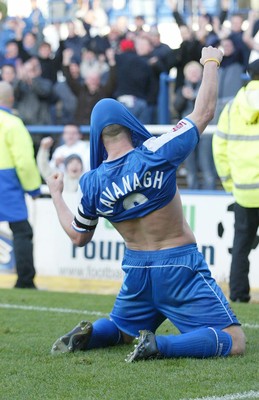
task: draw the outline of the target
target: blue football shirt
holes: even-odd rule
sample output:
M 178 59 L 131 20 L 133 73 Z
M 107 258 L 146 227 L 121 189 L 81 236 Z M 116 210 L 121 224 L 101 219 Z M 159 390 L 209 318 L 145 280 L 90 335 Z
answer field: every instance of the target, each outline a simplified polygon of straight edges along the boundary
M 199 134 L 197 128 L 192 121 L 184 118 L 168 132 L 158 137 L 150 137 L 140 145 L 116 160 L 104 161 L 96 168 L 81 177 L 80 182 L 82 197 L 75 220 L 81 222 L 83 226 L 94 226 L 99 216 L 104 217 L 113 223 L 145 216 L 153 211 L 163 207 L 171 201 L 176 191 L 176 172 L 178 167 L 196 146 L 199 140 Z

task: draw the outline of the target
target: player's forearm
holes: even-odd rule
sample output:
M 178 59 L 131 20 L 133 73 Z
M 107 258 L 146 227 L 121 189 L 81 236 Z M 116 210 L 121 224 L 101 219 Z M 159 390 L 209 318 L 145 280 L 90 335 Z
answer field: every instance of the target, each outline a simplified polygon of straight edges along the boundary
M 218 64 L 213 61 L 208 61 L 204 66 L 203 77 L 202 81 L 195 103 L 194 109 L 190 116 L 189 116 L 197 126 L 200 133 L 204 132 L 203 131 L 214 116 L 217 101 L 218 91 Z
M 196 100 L 195 107 L 198 113 L 202 114 L 207 113 L 208 121 L 213 118 L 217 100 L 218 90 L 218 64 L 213 61 L 205 63 L 204 67 L 202 83 Z
M 88 243 L 91 239 L 94 233 L 90 232 L 79 232 L 75 231 L 72 227 L 72 223 L 74 219 L 74 216 L 66 204 L 62 196 L 62 194 L 58 193 L 54 193 L 56 194 L 52 194 L 52 199 L 61 225 L 63 229 L 69 237 L 73 243 L 74 244 L 78 246 L 83 246 Z
M 74 216 L 66 204 L 63 198 L 61 193 L 52 193 L 52 199 L 61 225 L 64 230 L 70 238 L 73 241 L 76 237 L 76 233 L 72 227 L 71 226 Z
M 200 62 L 204 67 L 202 80 L 201 84 L 195 103 L 193 112 L 188 116 L 196 125 L 199 132 L 202 133 L 208 124 L 212 119 L 214 115 L 217 101 L 218 89 L 218 67 L 219 67 L 223 57 L 223 53 L 217 48 L 211 47 L 213 46 L 203 47 Z

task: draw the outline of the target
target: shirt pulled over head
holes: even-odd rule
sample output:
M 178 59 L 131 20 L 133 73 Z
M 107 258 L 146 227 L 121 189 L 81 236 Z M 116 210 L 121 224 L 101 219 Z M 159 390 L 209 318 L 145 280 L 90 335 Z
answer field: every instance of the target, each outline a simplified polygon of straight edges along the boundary
M 90 148 L 91 170 L 96 169 L 103 161 L 107 159 L 107 153 L 103 144 L 101 136 L 104 128 L 110 125 L 116 124 L 121 125 L 130 129 L 132 136 L 133 147 L 139 147 L 143 142 L 152 137 L 152 136 L 142 124 L 128 111 L 126 107 L 116 100 L 110 98 L 106 98 L 99 101 L 94 107 L 91 115 L 90 128 Z

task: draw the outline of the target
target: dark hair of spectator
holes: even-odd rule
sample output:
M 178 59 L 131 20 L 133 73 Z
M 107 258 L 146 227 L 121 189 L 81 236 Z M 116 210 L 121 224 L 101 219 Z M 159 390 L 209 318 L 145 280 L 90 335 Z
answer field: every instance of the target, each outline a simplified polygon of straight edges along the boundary
M 3 67 L 11 67 L 15 72 L 16 69 L 14 65 L 10 63 L 5 63 L 1 66 L 1 70 Z

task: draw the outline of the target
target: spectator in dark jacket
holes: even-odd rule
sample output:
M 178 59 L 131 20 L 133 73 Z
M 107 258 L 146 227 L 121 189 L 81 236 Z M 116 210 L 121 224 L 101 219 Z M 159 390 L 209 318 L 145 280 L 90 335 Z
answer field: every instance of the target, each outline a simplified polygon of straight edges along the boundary
M 78 62 L 80 61 L 81 57 L 81 53 L 83 48 L 87 47 L 90 41 L 90 35 L 86 32 L 87 33 L 83 36 L 78 35 L 76 31 L 76 27 L 74 22 L 69 20 L 66 24 L 66 26 L 68 31 L 68 35 L 66 39 L 64 41 L 64 48 L 69 48 L 73 50 L 73 58 Z
M 50 112 L 50 101 L 52 94 L 52 83 L 50 80 L 42 78 L 41 73 L 41 67 L 37 58 L 31 58 L 19 69 L 19 80 L 15 90 L 15 100 L 16 98 L 18 112 L 20 117 L 26 125 L 45 125 L 51 123 Z
M 152 54 L 153 58 L 156 57 L 156 63 L 155 67 L 159 70 L 158 73 L 164 72 L 169 73 L 174 64 L 173 62 L 174 58 L 174 50 L 168 45 L 162 42 L 161 41 L 161 37 L 158 29 L 156 26 L 152 26 L 149 32 L 149 36 L 151 41 L 153 45 L 153 50 Z
M 151 87 L 149 91 L 147 99 L 150 116 L 149 115 L 150 120 L 149 124 L 153 124 L 157 123 L 157 109 L 158 99 L 160 80 L 160 72 L 167 72 L 163 67 L 161 68 L 162 63 L 161 63 L 159 58 L 153 55 L 154 46 L 151 41 L 149 35 L 141 33 L 137 36 L 135 40 L 136 52 L 146 64 L 150 67 L 151 71 Z
M 56 116 L 55 123 L 59 123 L 65 125 L 70 123 L 75 120 L 75 112 L 77 105 L 77 98 L 71 89 L 67 82 L 64 76 L 63 79 L 55 84 L 53 88 L 54 95 L 57 99 L 57 102 L 55 116 Z M 78 82 L 80 85 L 84 83 L 80 72 L 80 66 L 78 62 L 73 58 L 72 58 L 70 63 L 68 67 L 69 71 L 69 74 L 73 80 Z
M 231 15 L 230 20 L 230 32 L 228 32 L 226 36 L 222 35 L 221 34 L 221 39 L 228 37 L 231 39 L 235 47 L 240 54 L 240 59 L 241 63 L 243 66 L 243 71 L 246 71 L 248 64 L 250 52 L 250 47 L 246 44 L 244 39 L 245 33 L 243 29 L 244 17 L 243 15 L 236 13 L 235 13 Z M 225 11 L 223 22 L 227 15 L 227 10 Z M 249 24 L 249 19 L 248 22 Z
M 135 116 L 144 124 L 148 124 L 151 122 L 149 116 L 147 99 L 148 98 L 152 83 L 152 72 L 150 67 L 146 61 L 136 54 L 134 43 L 132 40 L 123 39 L 120 44 L 120 54 L 116 54 L 117 84 L 114 94 L 115 98 L 119 101 Z
M 51 81 L 53 84 L 57 82 L 57 73 L 62 70 L 62 54 L 64 47 L 64 42 L 60 40 L 60 45 L 58 49 L 53 56 L 52 51 L 52 49 L 50 44 L 44 41 L 40 44 L 38 52 L 38 58 L 41 66 L 42 72 L 42 77 Z
M 182 40 L 182 41 L 178 49 L 175 49 L 172 55 L 171 65 L 176 68 L 177 71 L 175 83 L 175 92 L 180 87 L 184 85 L 184 80 L 185 80 L 183 71 L 186 64 L 191 61 L 198 61 L 199 63 L 200 58 L 201 50 L 203 46 L 197 38 L 191 28 L 186 23 L 178 11 L 178 6 L 176 0 L 168 0 L 169 5 L 172 9 L 172 14 L 174 19 L 178 26 Z
M 88 125 L 90 122 L 90 117 L 93 107 L 101 99 L 107 97 L 113 97 L 116 86 L 116 66 L 114 52 L 112 49 L 108 49 L 106 53 L 110 67 L 109 76 L 105 84 L 101 84 L 101 73 L 98 71 L 93 71 L 86 76 L 82 85 L 77 79 L 73 79 L 70 72 L 69 67 L 73 53 L 71 49 L 65 49 L 63 53 L 63 71 L 67 81 L 67 83 L 77 98 L 77 104 L 74 117 L 77 124 L 82 125 Z
M 202 44 L 195 37 L 193 33 L 190 28 L 186 25 L 181 25 L 179 28 L 182 39 L 182 42 L 179 48 L 175 50 L 174 59 L 172 63 L 174 67 L 176 67 L 177 72 L 175 84 L 175 90 L 182 86 L 184 82 L 184 73 L 183 71 L 186 64 L 191 61 L 199 61 L 202 47 Z

